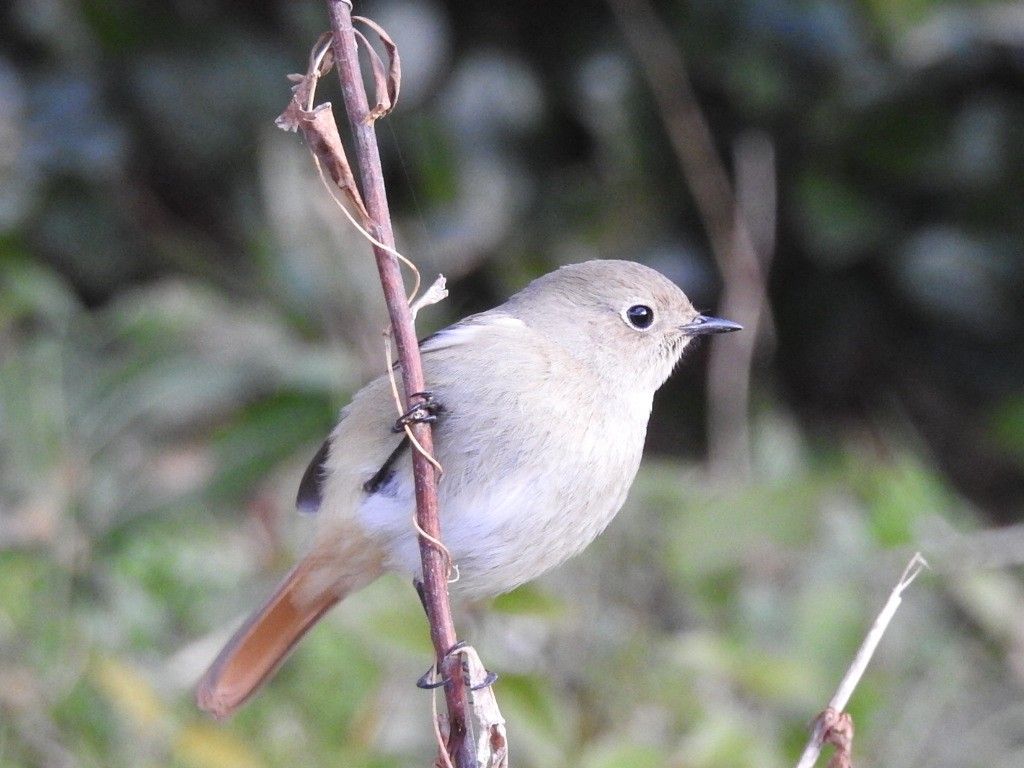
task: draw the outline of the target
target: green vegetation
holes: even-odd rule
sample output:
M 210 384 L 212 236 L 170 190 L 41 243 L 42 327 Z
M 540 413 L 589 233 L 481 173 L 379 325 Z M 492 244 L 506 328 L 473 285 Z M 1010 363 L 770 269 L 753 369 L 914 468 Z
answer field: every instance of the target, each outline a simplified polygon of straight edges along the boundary
M 1024 502 L 1024 124 L 1019 7 L 995 2 L 747 0 L 731 3 L 670 1 L 657 8 L 682 48 L 727 166 L 737 139 L 757 130 L 774 147 L 778 197 L 769 295 L 770 321 L 752 368 L 752 477 L 714 477 L 705 466 L 705 353 L 693 354 L 657 399 L 647 458 L 624 511 L 585 555 L 488 607 L 459 609 L 456 626 L 501 677 L 496 687 L 517 768 L 774 768 L 790 765 L 909 556 L 920 548 L 935 567 L 914 584 L 853 700 L 856 764 L 901 767 L 1019 766 L 1024 735 L 1021 506 Z M 413 685 L 431 661 L 425 622 L 411 585 L 389 577 L 347 601 L 307 638 L 270 684 L 228 723 L 213 723 L 193 706 L 192 685 L 233 626 L 287 568 L 310 528 L 292 507 L 299 476 L 350 394 L 383 366 L 381 296 L 368 250 L 323 194 L 300 140 L 272 128 L 293 73 L 326 23 L 317 2 L 146 4 L 20 0 L 0 10 L 0 768 L 248 768 L 429 766 L 433 753 L 429 695 Z M 652 100 L 612 17 L 600 4 L 462 4 L 391 0 L 362 8 L 392 31 L 405 63 L 402 101 L 380 130 L 399 243 L 429 278 L 443 270 L 453 295 L 420 315 L 422 334 L 496 302 L 557 263 L 603 257 L 634 258 L 664 270 L 709 310 L 721 293 L 704 231 Z

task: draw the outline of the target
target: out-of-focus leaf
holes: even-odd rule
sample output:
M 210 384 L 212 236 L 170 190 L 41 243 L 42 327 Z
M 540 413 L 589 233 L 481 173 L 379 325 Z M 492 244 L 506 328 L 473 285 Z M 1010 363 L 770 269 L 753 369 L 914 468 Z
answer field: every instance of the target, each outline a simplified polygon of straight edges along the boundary
M 509 614 L 555 617 L 565 612 L 565 605 L 547 591 L 533 584 L 526 584 L 512 591 L 499 596 L 492 602 L 491 606 L 494 611 Z
M 352 609 L 368 611 L 367 624 L 385 646 L 392 646 L 419 655 L 426 660 L 432 658 L 433 650 L 425 617 L 416 600 L 414 595 L 410 595 L 400 604 L 394 595 L 397 590 L 388 590 L 391 594 L 391 599 L 383 609 L 367 605 L 361 605 Z M 375 585 L 373 589 L 380 588 Z
M 329 627 L 320 627 L 309 635 L 303 643 L 302 653 L 293 659 L 289 673 L 299 690 L 305 691 L 300 704 L 308 716 L 325 725 L 330 724 L 330 741 L 341 741 L 344 730 L 351 726 L 354 716 L 366 697 L 371 694 L 378 676 L 378 669 L 369 650 L 347 633 L 331 631 Z
M 259 768 L 266 764 L 252 749 L 250 744 L 236 736 L 212 725 L 190 725 L 182 729 L 175 738 L 173 748 L 174 756 L 184 764 L 196 768 Z
M 230 494 L 243 494 L 247 489 L 252 490 L 275 464 L 290 456 L 296 449 L 307 444 L 312 435 L 328 433 L 335 417 L 332 406 L 323 400 L 295 395 L 289 395 L 263 400 L 243 410 L 234 422 L 222 430 L 215 443 L 218 466 L 215 482 L 218 489 Z
M 934 13 L 945 4 L 941 3 L 936 3 L 931 0 L 868 0 L 864 5 L 875 18 L 892 33 L 904 32 Z
M 667 755 L 661 750 L 651 745 L 620 743 L 605 745 L 587 751 L 578 764 L 583 768 L 660 768 L 666 765 Z
M 657 508 L 665 521 L 664 554 L 666 566 L 692 586 L 692 579 L 710 575 L 719 576 L 735 566 L 737 560 L 766 548 L 796 544 L 809 534 L 821 491 L 818 480 L 812 477 L 790 477 L 767 486 L 726 491 L 719 486 L 695 486 L 695 478 L 670 467 L 649 462 L 639 476 L 631 495 L 634 503 Z
M 818 173 L 807 173 L 800 180 L 796 199 L 798 219 L 802 222 L 815 256 L 829 267 L 843 266 L 854 260 L 868 258 L 885 231 L 885 212 L 866 195 L 847 182 Z
M 564 749 L 564 736 L 570 724 L 565 717 L 566 713 L 545 681 L 538 676 L 516 675 L 502 675 L 495 691 L 499 706 L 507 721 L 518 725 L 510 730 L 511 748 L 527 755 L 535 765 L 550 765 L 562 763 Z
M 950 494 L 942 485 L 935 474 L 909 456 L 905 455 L 890 463 L 874 465 L 867 471 L 853 473 L 856 487 L 865 499 L 873 534 L 880 544 L 886 547 L 908 545 L 913 541 L 915 522 L 929 515 L 939 514 L 952 508 Z
M 168 715 L 167 711 L 147 678 L 129 665 L 113 657 L 101 657 L 95 661 L 91 674 L 91 678 L 97 686 L 106 696 L 112 705 L 130 721 L 133 727 L 144 729 L 153 729 L 160 725 Z
M 767 734 L 757 733 L 740 708 L 713 711 L 703 722 L 700 729 L 696 729 L 685 738 L 676 758 L 684 765 L 699 768 L 717 768 L 721 766 L 734 766 L 738 768 L 750 768 L 767 764 L 766 755 L 770 750 Z
M 0 256 L 0 333 L 12 323 L 29 316 L 45 318 L 58 328 L 69 319 L 70 315 L 80 307 L 66 284 L 50 271 L 25 259 Z
M 1024 462 L 1024 396 L 1010 397 L 998 408 L 991 418 L 992 433 L 1000 445 Z

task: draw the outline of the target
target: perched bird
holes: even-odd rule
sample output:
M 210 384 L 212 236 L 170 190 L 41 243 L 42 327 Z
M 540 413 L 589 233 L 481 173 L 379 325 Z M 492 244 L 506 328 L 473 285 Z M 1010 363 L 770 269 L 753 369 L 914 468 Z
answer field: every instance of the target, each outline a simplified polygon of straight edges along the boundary
M 441 533 L 460 574 L 451 591 L 473 599 L 500 594 L 534 578 L 584 549 L 607 525 L 624 502 L 640 463 L 653 397 L 694 337 L 741 329 L 737 324 L 700 314 L 676 285 L 651 268 L 627 261 L 601 260 L 567 266 L 538 278 L 499 307 L 467 318 L 421 341 L 423 365 L 435 412 L 434 452 L 443 469 L 438 488 Z M 415 504 L 409 439 L 395 428 L 395 406 L 387 376 L 380 377 L 359 390 L 307 470 L 298 492 L 298 507 L 319 515 L 313 545 L 271 596 L 237 631 L 199 682 L 198 704 L 218 717 L 230 714 L 273 672 L 304 633 L 336 603 L 388 571 L 420 576 L 420 554 L 413 522 Z

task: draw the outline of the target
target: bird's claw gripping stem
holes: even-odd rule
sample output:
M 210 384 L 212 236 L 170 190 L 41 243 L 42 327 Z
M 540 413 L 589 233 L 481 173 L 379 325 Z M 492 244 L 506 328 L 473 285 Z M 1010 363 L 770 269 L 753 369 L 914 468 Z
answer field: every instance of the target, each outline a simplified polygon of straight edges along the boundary
M 432 679 L 436 673 L 436 667 L 433 666 L 416 681 L 417 687 L 426 690 L 432 690 L 443 686 L 450 682 L 450 676 L 443 675 L 436 679 Z M 483 680 L 475 684 L 467 677 L 466 684 L 470 691 L 478 691 L 492 686 L 498 679 L 497 673 L 488 671 Z M 450 649 L 446 653 L 441 666 L 445 667 L 453 657 L 459 654 L 461 650 L 469 646 L 466 641 L 460 641 Z
M 421 397 L 421 401 L 413 405 L 397 419 L 391 430 L 396 433 L 404 432 L 406 426 L 415 423 L 431 423 L 437 421 L 437 414 L 444 410 L 442 405 L 436 400 L 431 391 L 415 392 L 412 397 Z

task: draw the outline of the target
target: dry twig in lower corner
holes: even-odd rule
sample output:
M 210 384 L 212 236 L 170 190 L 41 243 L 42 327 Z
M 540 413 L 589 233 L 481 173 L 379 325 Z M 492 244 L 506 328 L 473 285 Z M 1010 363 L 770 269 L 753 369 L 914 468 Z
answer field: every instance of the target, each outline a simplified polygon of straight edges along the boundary
M 883 608 L 876 618 L 834 695 L 826 708 L 815 720 L 810 737 L 796 768 L 813 768 L 825 743 L 833 743 L 836 747 L 836 753 L 828 768 L 850 768 L 853 731 L 853 720 L 844 711 L 851 696 L 863 675 L 880 641 L 902 601 L 902 594 L 928 565 L 920 553 L 916 553 L 907 565 Z

